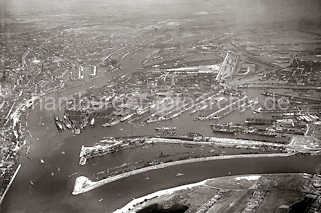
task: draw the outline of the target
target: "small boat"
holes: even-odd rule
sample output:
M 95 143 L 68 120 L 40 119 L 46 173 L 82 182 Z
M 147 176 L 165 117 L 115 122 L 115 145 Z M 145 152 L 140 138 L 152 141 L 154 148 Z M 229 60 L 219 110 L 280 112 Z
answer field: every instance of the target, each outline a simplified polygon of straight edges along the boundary
M 95 125 L 95 118 L 92 118 L 90 121 L 90 125 L 93 126 Z
M 176 176 L 177 177 L 185 175 L 182 173 L 177 173 Z
M 75 128 L 74 130 L 74 134 L 77 135 L 79 135 L 81 132 L 80 128 Z
M 103 127 L 111 127 L 112 125 L 112 124 L 107 122 L 107 123 L 100 125 Z
M 111 123 L 112 127 L 113 126 L 120 123 L 120 120 L 116 120 L 112 122 Z

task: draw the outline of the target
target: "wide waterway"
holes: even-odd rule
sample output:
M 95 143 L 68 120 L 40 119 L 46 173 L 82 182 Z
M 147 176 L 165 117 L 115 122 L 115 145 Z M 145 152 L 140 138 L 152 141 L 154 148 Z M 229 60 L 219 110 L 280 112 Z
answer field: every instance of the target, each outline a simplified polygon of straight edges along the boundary
M 36 110 L 29 115 L 28 127 L 32 136 L 28 136 L 28 141 L 31 145 L 30 154 L 24 160 L 22 167 L 3 204 L 1 212 L 8 213 L 83 213 L 91 212 L 106 213 L 121 207 L 133 199 L 162 189 L 195 182 L 213 177 L 242 174 L 257 173 L 314 172 L 314 167 L 321 162 L 320 156 L 262 158 L 248 159 L 235 159 L 210 162 L 194 163 L 166 168 L 129 177 L 78 196 L 71 195 L 76 177 L 82 175 L 89 177 L 102 168 L 102 164 L 106 162 L 106 169 L 119 160 L 120 164 L 128 160 L 128 156 L 123 153 L 116 154 L 111 159 L 107 157 L 96 165 L 82 167 L 78 166 L 80 145 L 92 145 L 104 136 L 114 136 L 136 134 L 145 134 L 149 131 L 142 128 L 121 124 L 121 126 L 110 128 L 99 128 L 88 129 L 85 133 L 78 136 L 73 136 L 68 133 L 58 134 L 53 124 L 54 113 Z M 177 173 L 182 173 L 185 175 L 177 177 Z M 143 154 L 138 151 L 137 155 Z

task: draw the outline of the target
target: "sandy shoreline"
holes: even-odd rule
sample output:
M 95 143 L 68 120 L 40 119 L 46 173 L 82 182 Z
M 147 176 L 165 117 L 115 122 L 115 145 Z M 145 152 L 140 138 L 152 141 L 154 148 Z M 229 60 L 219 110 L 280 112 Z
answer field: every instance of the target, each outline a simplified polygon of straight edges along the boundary
M 202 186 L 207 185 L 208 182 L 227 178 L 228 177 L 218 177 L 216 178 L 212 178 L 208 179 L 198 182 L 190 184 L 184 185 L 179 186 L 162 190 L 154 192 L 132 200 L 122 207 L 112 212 L 115 213 L 126 213 L 135 212 L 145 207 L 146 207 L 146 203 L 147 203 L 151 200 L 159 198 L 163 196 L 170 196 L 170 195 L 179 191 L 184 190 L 191 189 L 198 186 Z M 250 175 L 245 175 L 227 176 L 232 180 L 238 181 L 243 180 L 245 180 L 253 182 L 253 183 L 257 181 L 262 177 L 263 177 L 268 174 L 252 174 Z M 293 174 L 308 175 L 310 174 L 304 173 L 289 173 L 287 174 Z M 278 176 L 281 174 L 275 174 L 272 176 Z
M 160 197 L 166 195 L 170 195 L 178 191 L 183 190 L 190 189 L 195 187 L 205 185 L 209 180 L 220 179 L 218 178 L 223 178 L 225 177 L 221 177 L 217 178 L 213 178 L 204 180 L 200 182 L 184 185 L 159 191 L 137 198 L 133 200 L 127 204 L 123 207 L 114 211 L 113 213 L 128 213 L 138 206 L 139 205 L 143 205 L 140 207 L 143 207 L 144 203 L 145 202 L 154 198 Z M 254 181 L 259 179 L 262 175 L 245 175 L 243 176 L 231 176 L 231 178 L 239 179 L 246 179 L 250 181 Z
M 137 205 L 141 204 L 148 200 L 165 195 L 169 195 L 177 191 L 181 190 L 188 189 L 198 186 L 204 185 L 209 179 L 199 182 L 185 185 L 184 185 L 172 188 L 159 191 L 155 192 L 139 198 L 134 199 L 123 207 L 114 211 L 114 213 L 124 213 L 134 209 Z

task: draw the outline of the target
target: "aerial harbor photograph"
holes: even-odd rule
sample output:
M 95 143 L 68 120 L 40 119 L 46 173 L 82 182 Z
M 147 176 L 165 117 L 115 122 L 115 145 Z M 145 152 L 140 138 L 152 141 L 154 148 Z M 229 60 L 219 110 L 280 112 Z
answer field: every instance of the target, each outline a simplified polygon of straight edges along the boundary
M 0 0 L 0 213 L 297 213 L 321 213 L 321 0 L 313 0 Z

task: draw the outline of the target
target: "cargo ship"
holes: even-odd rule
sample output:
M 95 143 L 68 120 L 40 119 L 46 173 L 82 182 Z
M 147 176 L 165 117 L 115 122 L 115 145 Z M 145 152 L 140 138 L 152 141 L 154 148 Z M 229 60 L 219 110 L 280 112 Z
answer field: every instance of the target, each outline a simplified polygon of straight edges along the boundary
M 242 127 L 240 126 L 233 126 L 229 124 L 213 124 L 211 125 L 210 125 L 213 132 L 214 133 L 222 133 L 231 135 L 235 135 L 237 132 L 242 131 Z
M 120 121 L 123 122 L 131 118 L 136 114 L 134 113 L 130 114 L 129 114 L 121 118 Z
M 120 123 L 121 121 L 118 119 L 112 119 L 112 121 L 110 122 L 108 122 L 104 124 L 102 124 L 102 127 L 111 127 L 116 125 Z
M 175 131 L 176 129 L 176 127 L 158 127 L 154 129 L 157 131 Z
M 245 121 L 246 124 L 249 125 L 272 125 L 274 121 L 271 119 L 255 118 L 247 118 Z

